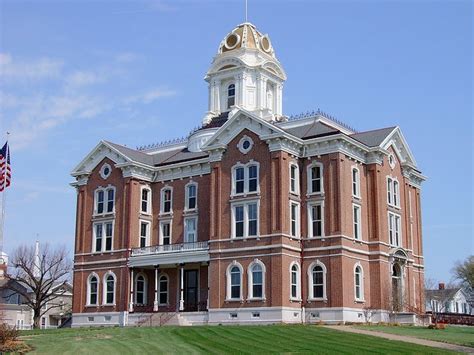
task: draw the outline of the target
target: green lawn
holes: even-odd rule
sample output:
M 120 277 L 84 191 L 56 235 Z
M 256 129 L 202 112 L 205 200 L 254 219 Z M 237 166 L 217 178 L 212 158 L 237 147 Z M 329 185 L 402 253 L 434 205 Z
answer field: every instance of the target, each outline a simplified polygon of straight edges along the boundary
M 438 349 L 406 343 L 386 340 L 374 337 L 337 331 L 318 326 L 285 325 L 274 325 L 272 326 L 216 326 L 136 328 L 105 328 L 83 329 L 68 329 L 22 332 L 22 339 L 34 348 L 33 353 L 44 354 L 87 354 L 174 353 L 188 354 L 193 353 L 211 353 L 215 354 L 232 353 L 248 354 L 261 353 L 310 353 L 343 353 L 347 354 L 362 353 L 448 353 Z
M 464 327 L 456 326 L 447 326 L 447 328 L 443 330 L 429 329 L 425 327 L 403 326 L 383 326 L 376 325 L 372 326 L 357 326 L 357 328 L 378 331 L 400 335 L 404 335 L 419 338 L 432 340 L 449 343 L 467 346 L 474 347 L 474 327 L 462 326 Z

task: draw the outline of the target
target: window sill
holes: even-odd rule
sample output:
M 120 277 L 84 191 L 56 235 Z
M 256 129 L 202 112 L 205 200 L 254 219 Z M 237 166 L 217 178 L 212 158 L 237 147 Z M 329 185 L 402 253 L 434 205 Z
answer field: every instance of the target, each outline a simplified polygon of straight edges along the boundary
M 243 303 L 244 300 L 242 299 L 227 299 L 224 301 L 228 303 L 231 302 L 238 302 Z
M 187 216 L 190 215 L 194 215 L 198 214 L 198 209 L 196 208 L 194 209 L 186 209 L 183 211 L 183 215 Z
M 311 302 L 326 302 L 327 300 L 328 299 L 323 297 L 321 298 L 308 298 L 308 300 L 306 301 Z
M 159 217 L 162 218 L 172 218 L 173 216 L 173 212 L 160 212 Z
M 247 302 L 265 302 L 266 300 L 266 298 L 262 297 L 261 298 L 249 297 L 247 300 Z
M 309 192 L 305 195 L 309 198 L 314 197 L 324 197 L 324 191 L 320 191 L 322 192 Z
M 102 306 L 107 307 L 114 307 L 117 305 L 114 303 L 104 303 L 106 304 L 102 304 Z
M 115 212 L 112 212 L 108 213 L 98 214 L 94 214 L 93 213 L 92 218 L 93 221 L 98 220 L 111 219 L 115 218 Z
M 152 217 L 152 213 L 148 213 L 146 212 L 140 211 L 140 215 L 143 216 L 148 217 Z
M 302 302 L 302 299 L 300 298 L 290 298 L 289 301 L 292 302 Z
M 362 304 L 365 303 L 365 299 L 356 299 L 355 298 L 354 303 L 358 304 Z
M 297 192 L 290 191 L 289 194 L 290 192 L 290 197 L 294 197 L 295 198 L 299 201 L 301 200 L 300 195 L 300 194 L 301 193 Z
M 97 308 L 100 306 L 97 304 L 86 304 L 85 307 L 88 308 Z

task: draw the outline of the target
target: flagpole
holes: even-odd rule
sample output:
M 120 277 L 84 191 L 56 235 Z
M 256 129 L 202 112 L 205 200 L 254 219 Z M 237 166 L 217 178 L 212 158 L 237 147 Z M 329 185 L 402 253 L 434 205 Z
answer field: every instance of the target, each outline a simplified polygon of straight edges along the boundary
M 0 231 L 0 253 L 3 253 L 4 239 L 5 209 L 6 197 L 7 181 L 9 153 L 9 147 L 8 142 L 9 136 L 9 132 L 7 132 L 6 148 L 5 167 L 5 175 L 3 183 L 2 200 L 1 222 Z

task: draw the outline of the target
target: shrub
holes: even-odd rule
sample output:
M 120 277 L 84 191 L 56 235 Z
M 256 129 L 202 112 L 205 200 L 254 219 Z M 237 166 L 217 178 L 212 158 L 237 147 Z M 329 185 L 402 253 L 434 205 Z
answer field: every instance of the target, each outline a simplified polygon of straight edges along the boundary
M 4 323 L 0 325 L 0 345 L 2 346 L 9 342 L 16 341 L 18 337 L 19 333 L 19 331 L 15 328 L 17 327 L 10 327 L 8 324 Z

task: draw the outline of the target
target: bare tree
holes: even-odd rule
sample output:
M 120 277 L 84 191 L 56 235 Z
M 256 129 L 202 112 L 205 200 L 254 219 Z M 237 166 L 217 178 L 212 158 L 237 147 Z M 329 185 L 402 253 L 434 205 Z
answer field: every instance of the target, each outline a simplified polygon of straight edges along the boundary
M 49 309 L 60 307 L 61 303 L 55 303 L 54 300 L 62 296 L 66 291 L 65 287 L 61 288 L 60 285 L 65 283 L 70 275 L 72 268 L 72 263 L 64 246 L 52 250 L 48 245 L 44 245 L 36 255 L 34 246 L 19 246 L 13 253 L 11 259 L 11 264 L 14 268 L 7 278 L 11 281 L 17 281 L 8 283 L 8 287 L 13 291 L 23 296 L 25 303 L 32 309 L 33 313 L 34 328 L 39 328 L 41 318 Z M 18 284 L 25 286 L 20 288 Z
M 452 271 L 454 275 L 455 279 L 461 281 L 464 286 L 473 289 L 474 287 L 474 255 L 468 257 L 462 262 L 457 262 L 454 267 Z

